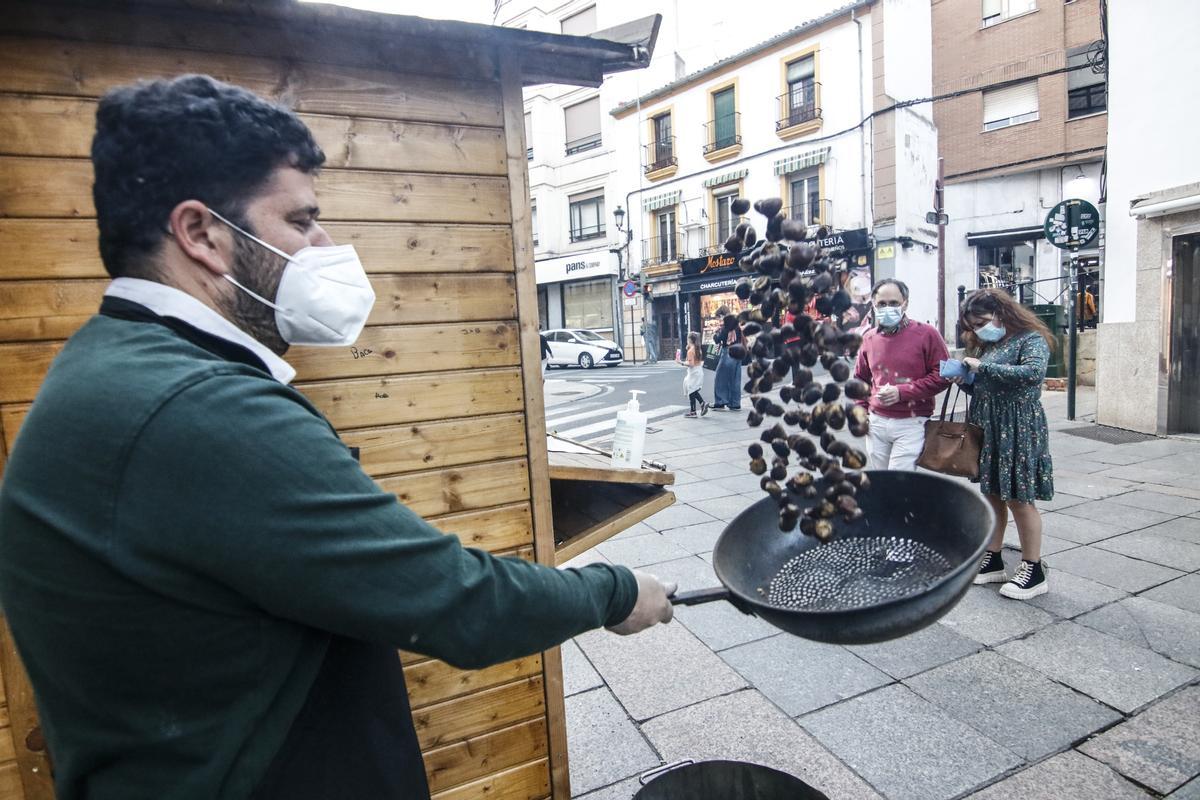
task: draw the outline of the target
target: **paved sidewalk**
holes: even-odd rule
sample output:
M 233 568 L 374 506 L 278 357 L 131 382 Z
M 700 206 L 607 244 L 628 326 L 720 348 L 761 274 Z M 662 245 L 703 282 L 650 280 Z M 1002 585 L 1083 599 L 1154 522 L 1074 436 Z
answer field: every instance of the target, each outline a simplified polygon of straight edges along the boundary
M 676 609 L 676 622 L 632 638 L 593 631 L 563 646 L 572 784 L 577 799 L 628 800 L 637 791 L 639 774 L 663 762 L 725 758 L 766 764 L 799 776 L 834 799 L 944 800 L 960 798 L 1043 800 L 1200 797 L 1200 442 L 1164 438 L 1114 445 L 1068 433 L 1093 429 L 1089 422 L 1066 422 L 1063 394 L 1046 393 L 1057 496 L 1045 504 L 1045 560 L 1050 568 L 1051 592 L 1026 603 L 1000 598 L 996 585 L 975 588 L 946 618 L 918 634 L 881 645 L 843 648 L 794 638 L 723 603 Z M 604 559 L 646 569 L 687 589 L 717 585 L 709 562 L 713 545 L 728 520 L 762 495 L 746 468 L 745 445 L 754 438 L 740 414 L 713 412 L 703 419 L 669 419 L 647 441 L 648 455 L 664 461 L 677 472 L 677 504 L 584 555 L 577 562 Z M 1094 394 L 1085 388 L 1078 402 L 1081 421 L 1094 409 Z

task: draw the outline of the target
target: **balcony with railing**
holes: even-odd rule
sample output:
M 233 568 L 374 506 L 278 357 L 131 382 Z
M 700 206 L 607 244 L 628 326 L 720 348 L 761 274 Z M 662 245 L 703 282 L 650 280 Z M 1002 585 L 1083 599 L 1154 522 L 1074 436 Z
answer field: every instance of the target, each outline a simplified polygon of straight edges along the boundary
M 601 222 L 593 225 L 584 225 L 577 227 L 571 227 L 569 235 L 570 241 L 575 242 L 598 238 L 606 236 L 606 228 L 604 223 Z
M 740 112 L 730 113 L 704 123 L 704 138 L 703 153 L 706 158 L 713 160 L 735 155 L 740 152 L 742 140 L 740 129 Z
M 736 224 L 732 226 L 713 224 L 699 228 L 699 245 L 697 256 L 702 257 L 726 253 L 724 246 L 725 242 L 736 228 Z
M 643 268 L 673 263 L 685 257 L 683 246 L 683 237 L 681 233 L 677 232 L 667 236 L 652 237 L 642 240 L 642 251 L 643 255 L 642 264 Z
M 653 141 L 643 146 L 644 152 L 644 173 L 652 178 L 661 178 L 673 173 L 673 168 L 677 168 L 678 164 L 675 145 L 675 136 L 670 136 L 659 140 Z
M 597 133 L 566 142 L 565 147 L 565 154 L 569 156 L 578 153 L 600 147 L 602 143 L 601 135 L 598 131 Z
M 802 202 L 783 209 L 789 219 L 799 220 L 808 226 L 831 224 L 832 210 L 831 199 L 821 199 L 814 202 L 812 201 Z
M 777 97 L 779 113 L 776 123 L 776 131 L 782 135 L 797 135 L 819 127 L 823 111 L 817 104 L 817 99 L 819 83 L 809 82 L 795 85 L 787 92 Z

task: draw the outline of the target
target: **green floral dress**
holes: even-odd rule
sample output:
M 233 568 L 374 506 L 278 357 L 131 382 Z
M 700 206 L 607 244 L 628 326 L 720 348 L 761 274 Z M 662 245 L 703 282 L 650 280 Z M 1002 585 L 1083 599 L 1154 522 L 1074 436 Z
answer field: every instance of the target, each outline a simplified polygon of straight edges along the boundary
M 968 418 L 983 429 L 979 482 L 982 493 L 1031 504 L 1036 500 L 1050 501 L 1054 494 L 1048 427 L 1040 396 L 1049 358 L 1049 348 L 1042 336 L 1034 332 L 1026 332 L 989 346 L 982 353 L 974 385 L 968 388 L 973 397 Z

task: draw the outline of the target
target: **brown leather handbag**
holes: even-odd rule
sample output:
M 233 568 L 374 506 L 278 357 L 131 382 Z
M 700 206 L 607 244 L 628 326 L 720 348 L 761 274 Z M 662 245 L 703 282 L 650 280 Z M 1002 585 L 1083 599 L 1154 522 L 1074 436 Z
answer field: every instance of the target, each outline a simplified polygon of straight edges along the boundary
M 925 438 L 922 451 L 915 464 L 926 469 L 944 474 L 977 479 L 979 474 L 979 462 L 983 439 L 983 429 L 973 423 L 952 421 L 958 398 L 962 393 L 961 388 L 955 386 L 956 392 L 954 406 L 951 410 L 951 420 L 947 420 L 947 408 L 951 392 L 946 390 L 939 419 L 930 419 L 925 424 Z

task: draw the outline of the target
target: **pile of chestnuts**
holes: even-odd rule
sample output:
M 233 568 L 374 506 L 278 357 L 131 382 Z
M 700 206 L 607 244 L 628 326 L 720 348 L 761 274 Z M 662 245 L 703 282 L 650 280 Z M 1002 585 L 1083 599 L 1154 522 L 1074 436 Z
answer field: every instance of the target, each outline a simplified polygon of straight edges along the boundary
M 752 394 L 747 423 L 756 428 L 769 425 L 749 448 L 749 471 L 761 477 L 761 488 L 779 503 L 779 528 L 787 533 L 796 529 L 826 542 L 834 536 L 836 517 L 852 522 L 863 516 L 855 495 L 869 487 L 865 451 L 834 435 L 846 428 L 854 437 L 865 437 L 869 426 L 866 407 L 854 401 L 867 400 L 869 384 L 852 377 L 852 366 L 862 343 L 860 334 L 843 331 L 838 322 L 852 302 L 840 279 L 846 262 L 831 257 L 814 243 L 828 237 L 824 228 L 816 231 L 815 241 L 807 240 L 807 226 L 782 214 L 782 199 L 770 198 L 757 201 L 753 208 L 766 219 L 763 240 L 749 222 L 741 222 L 724 246 L 749 276 L 738 281 L 736 295 L 751 305 L 738 316 L 750 354 L 745 390 Z M 750 210 L 750 201 L 740 197 L 732 203 L 732 211 L 740 217 Z M 730 358 L 746 360 L 747 345 L 737 343 L 729 348 Z M 829 381 L 816 380 L 812 369 L 819 363 L 828 373 Z M 811 304 L 819 317 L 804 313 Z M 803 511 L 794 499 L 806 500 Z

